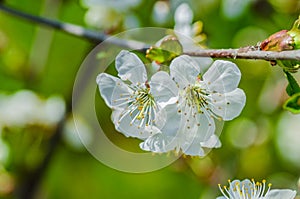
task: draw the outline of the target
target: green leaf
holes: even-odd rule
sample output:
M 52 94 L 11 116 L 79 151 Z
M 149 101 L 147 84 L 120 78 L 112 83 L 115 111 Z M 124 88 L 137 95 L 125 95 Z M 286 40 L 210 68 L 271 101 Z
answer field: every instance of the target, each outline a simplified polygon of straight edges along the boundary
M 300 112 L 300 93 L 297 93 L 292 96 L 284 103 L 283 107 L 284 109 L 289 111 L 295 114 L 299 114 Z
M 295 79 L 289 72 L 285 71 L 284 71 L 286 75 L 287 79 L 289 83 L 286 89 L 287 94 L 290 96 L 291 96 L 297 93 L 300 93 L 300 88 L 296 80 Z
M 295 60 L 277 60 L 277 64 L 281 67 L 286 71 L 293 73 L 296 73 L 300 67 L 300 62 Z
M 168 51 L 172 53 L 173 54 L 177 55 L 177 56 L 181 54 L 183 51 L 182 45 L 180 43 L 177 38 L 172 36 L 173 37 L 170 37 L 161 42 L 160 48 L 166 51 Z
M 155 61 L 160 64 L 166 64 L 172 61 L 173 59 L 181 54 L 182 54 L 183 50 L 182 46 L 176 37 L 171 36 L 163 40 L 160 46 L 158 47 L 151 47 L 151 48 L 147 50 L 146 57 L 152 61 Z
M 177 56 L 176 54 L 172 53 L 169 51 L 164 50 L 160 48 L 153 47 L 147 50 L 147 52 L 146 57 L 152 61 L 155 61 L 159 63 L 165 63 L 170 61 Z

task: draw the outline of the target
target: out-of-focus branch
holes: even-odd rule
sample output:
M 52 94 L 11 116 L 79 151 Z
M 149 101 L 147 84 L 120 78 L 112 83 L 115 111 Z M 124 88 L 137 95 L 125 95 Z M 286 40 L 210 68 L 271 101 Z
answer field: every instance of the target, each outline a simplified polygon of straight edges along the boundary
M 29 14 L 9 7 L 4 5 L 3 5 L 0 0 L 0 10 L 1 10 L 11 15 L 19 17 L 25 20 L 45 26 L 47 26 L 67 33 L 78 37 L 87 39 L 97 43 L 99 43 L 109 38 L 111 36 L 97 31 L 93 31 L 80 26 L 55 20 L 42 17 Z M 150 47 L 150 46 L 144 43 L 136 41 L 120 39 L 116 37 L 113 37 L 115 38 L 109 40 L 110 43 L 123 47 L 125 47 L 135 49 L 145 49 Z
M 116 37 L 110 38 L 110 35 L 103 33 L 87 29 L 83 27 L 76 25 L 62 22 L 42 17 L 32 15 L 6 6 L 0 3 L 0 10 L 10 14 L 35 23 L 57 29 L 59 30 L 78 37 L 87 39 L 97 43 L 99 43 L 105 40 L 113 44 L 123 47 L 134 49 L 141 49 L 144 51 L 151 46 L 141 42 L 130 40 L 121 39 Z M 300 50 L 286 51 L 279 52 L 269 51 L 263 51 L 245 47 L 247 48 L 235 49 L 205 49 L 199 50 L 195 52 L 185 52 L 183 53 L 191 56 L 204 57 L 222 58 L 239 59 L 258 59 L 270 61 L 275 60 L 296 60 L 300 61 Z M 106 39 L 111 38 L 108 40 Z
M 16 191 L 16 197 L 19 199 L 31 199 L 35 198 L 35 195 L 45 174 L 45 173 L 49 166 L 54 154 L 57 147 L 61 139 L 62 133 L 67 115 L 71 112 L 70 111 L 69 109 L 66 115 L 65 115 L 57 125 L 54 135 L 50 138 L 49 142 L 44 159 L 37 169 L 33 171 L 26 174 L 26 178 L 22 181 L 21 181 L 19 186 Z

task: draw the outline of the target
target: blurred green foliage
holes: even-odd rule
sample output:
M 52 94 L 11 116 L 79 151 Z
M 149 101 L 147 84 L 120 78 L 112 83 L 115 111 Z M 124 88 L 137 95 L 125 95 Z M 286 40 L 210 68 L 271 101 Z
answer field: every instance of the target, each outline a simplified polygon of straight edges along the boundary
M 287 82 L 279 67 L 271 67 L 268 62 L 253 60 L 232 60 L 238 65 L 242 73 L 241 87 L 247 95 L 247 104 L 239 119 L 226 123 L 221 135 L 222 147 L 211 151 L 206 158 L 181 158 L 171 165 L 159 171 L 143 174 L 132 174 L 120 172 L 107 167 L 93 158 L 83 147 L 76 147 L 65 137 L 57 146 L 36 193 L 36 198 L 58 199 L 62 198 L 83 199 L 106 198 L 110 199 L 121 198 L 171 198 L 175 199 L 188 198 L 210 199 L 220 195 L 217 187 L 218 183 L 226 184 L 227 179 L 244 178 L 266 179 L 277 188 L 288 188 L 297 189 L 297 184 L 300 174 L 300 138 L 300 131 L 296 124 L 300 118 L 295 115 L 289 115 L 282 110 L 281 106 L 288 97 L 285 93 Z M 95 44 L 89 42 L 84 39 L 78 38 L 16 18 L 0 12 L 0 93 L 13 94 L 19 90 L 28 89 L 46 98 L 52 95 L 61 95 L 69 107 L 71 102 L 71 94 L 76 73 L 81 63 Z M 265 39 L 269 35 L 282 29 L 289 29 L 300 12 L 299 0 L 267 0 L 245 1 L 242 7 L 228 7 L 235 1 L 225 0 L 189 0 L 165 1 L 170 6 L 166 22 L 160 24 L 152 18 L 152 9 L 156 1 L 152 0 L 145 0 L 127 12 L 138 20 L 139 27 L 159 26 L 170 28 L 174 26 L 173 15 L 177 6 L 182 2 L 188 2 L 194 12 L 194 21 L 201 20 L 204 24 L 203 32 L 207 35 L 207 47 L 212 48 L 234 48 L 254 44 Z M 5 148 L 9 151 L 7 159 L 1 157 L 0 176 L 0 198 L 16 198 L 15 194 L 26 178 L 32 178 L 28 174 L 36 169 L 44 159 L 49 143 L 57 126 L 48 127 L 32 124 L 20 127 L 8 126 L 2 127 L 0 118 L 1 136 L 4 144 L 0 148 L 2 155 Z M 38 0 L 8 0 L 6 4 L 26 12 L 47 17 L 53 9 L 57 12 L 51 18 L 84 26 L 84 16 L 86 11 L 77 0 Z M 99 117 L 114 134 L 107 135 L 114 143 L 129 150 L 137 150 L 137 140 L 126 138 L 112 129 L 109 109 L 102 103 L 95 108 L 106 114 Z M 100 104 L 101 99 L 97 91 L 96 100 Z M 300 77 L 297 73 L 295 77 L 299 81 Z M 111 33 L 121 29 L 110 30 Z M 290 137 L 284 137 L 286 132 Z

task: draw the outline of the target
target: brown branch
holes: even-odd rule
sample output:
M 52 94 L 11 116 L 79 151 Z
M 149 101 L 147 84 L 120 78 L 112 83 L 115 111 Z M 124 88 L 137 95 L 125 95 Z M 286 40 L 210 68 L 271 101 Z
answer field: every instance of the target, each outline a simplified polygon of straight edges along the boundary
M 197 50 L 196 52 L 185 52 L 184 54 L 192 56 L 203 57 L 221 58 L 240 59 L 260 59 L 268 61 L 279 60 L 295 60 L 300 61 L 300 50 L 281 51 L 281 52 L 270 51 L 252 50 L 232 49 L 205 49 L 201 50 Z

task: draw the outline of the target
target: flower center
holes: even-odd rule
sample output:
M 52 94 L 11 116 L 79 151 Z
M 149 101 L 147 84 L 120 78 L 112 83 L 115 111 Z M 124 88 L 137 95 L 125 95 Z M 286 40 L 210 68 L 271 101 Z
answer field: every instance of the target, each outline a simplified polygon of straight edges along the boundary
M 214 103 L 217 103 L 216 99 L 212 100 L 212 94 L 215 92 L 211 92 L 205 88 L 202 88 L 206 86 L 204 85 L 203 87 L 201 81 L 198 82 L 192 85 L 188 85 L 184 90 L 183 94 L 182 92 L 182 96 L 185 100 L 184 99 L 184 104 L 180 108 L 187 110 L 189 110 L 184 113 L 186 115 L 188 114 L 195 118 L 197 114 L 206 114 L 206 115 L 214 118 L 220 121 L 222 120 L 222 117 L 221 117 L 215 113 L 212 109 L 212 107 L 215 107 Z M 222 110 L 221 106 L 216 107 L 220 110 Z M 222 94 L 219 94 L 219 98 L 223 97 Z M 181 112 L 181 109 L 179 109 L 178 112 Z
M 261 199 L 265 198 L 268 194 L 272 184 L 268 184 L 268 188 L 266 192 L 266 179 L 261 182 L 256 182 L 252 179 L 251 181 L 247 180 L 246 183 L 244 180 L 243 182 L 237 181 L 231 183 L 229 179 L 228 181 L 230 185 L 229 187 L 225 186 L 224 185 L 223 189 L 219 183 L 219 188 L 223 195 L 226 199 Z
M 207 98 L 208 94 L 204 91 L 206 90 L 200 88 L 199 86 L 194 85 L 192 86 L 188 86 L 186 89 L 186 101 L 188 106 L 193 106 L 191 107 L 196 108 L 198 113 L 203 113 L 203 109 L 208 105 Z
M 132 89 L 134 90 L 133 94 L 129 97 L 129 106 L 124 110 L 120 116 L 120 121 L 125 115 L 129 114 L 131 118 L 130 126 L 137 122 L 138 129 L 139 128 L 146 126 L 151 126 L 154 124 L 155 120 L 154 120 L 157 108 L 156 103 L 154 98 L 150 92 L 150 88 L 145 88 L 137 87 Z

